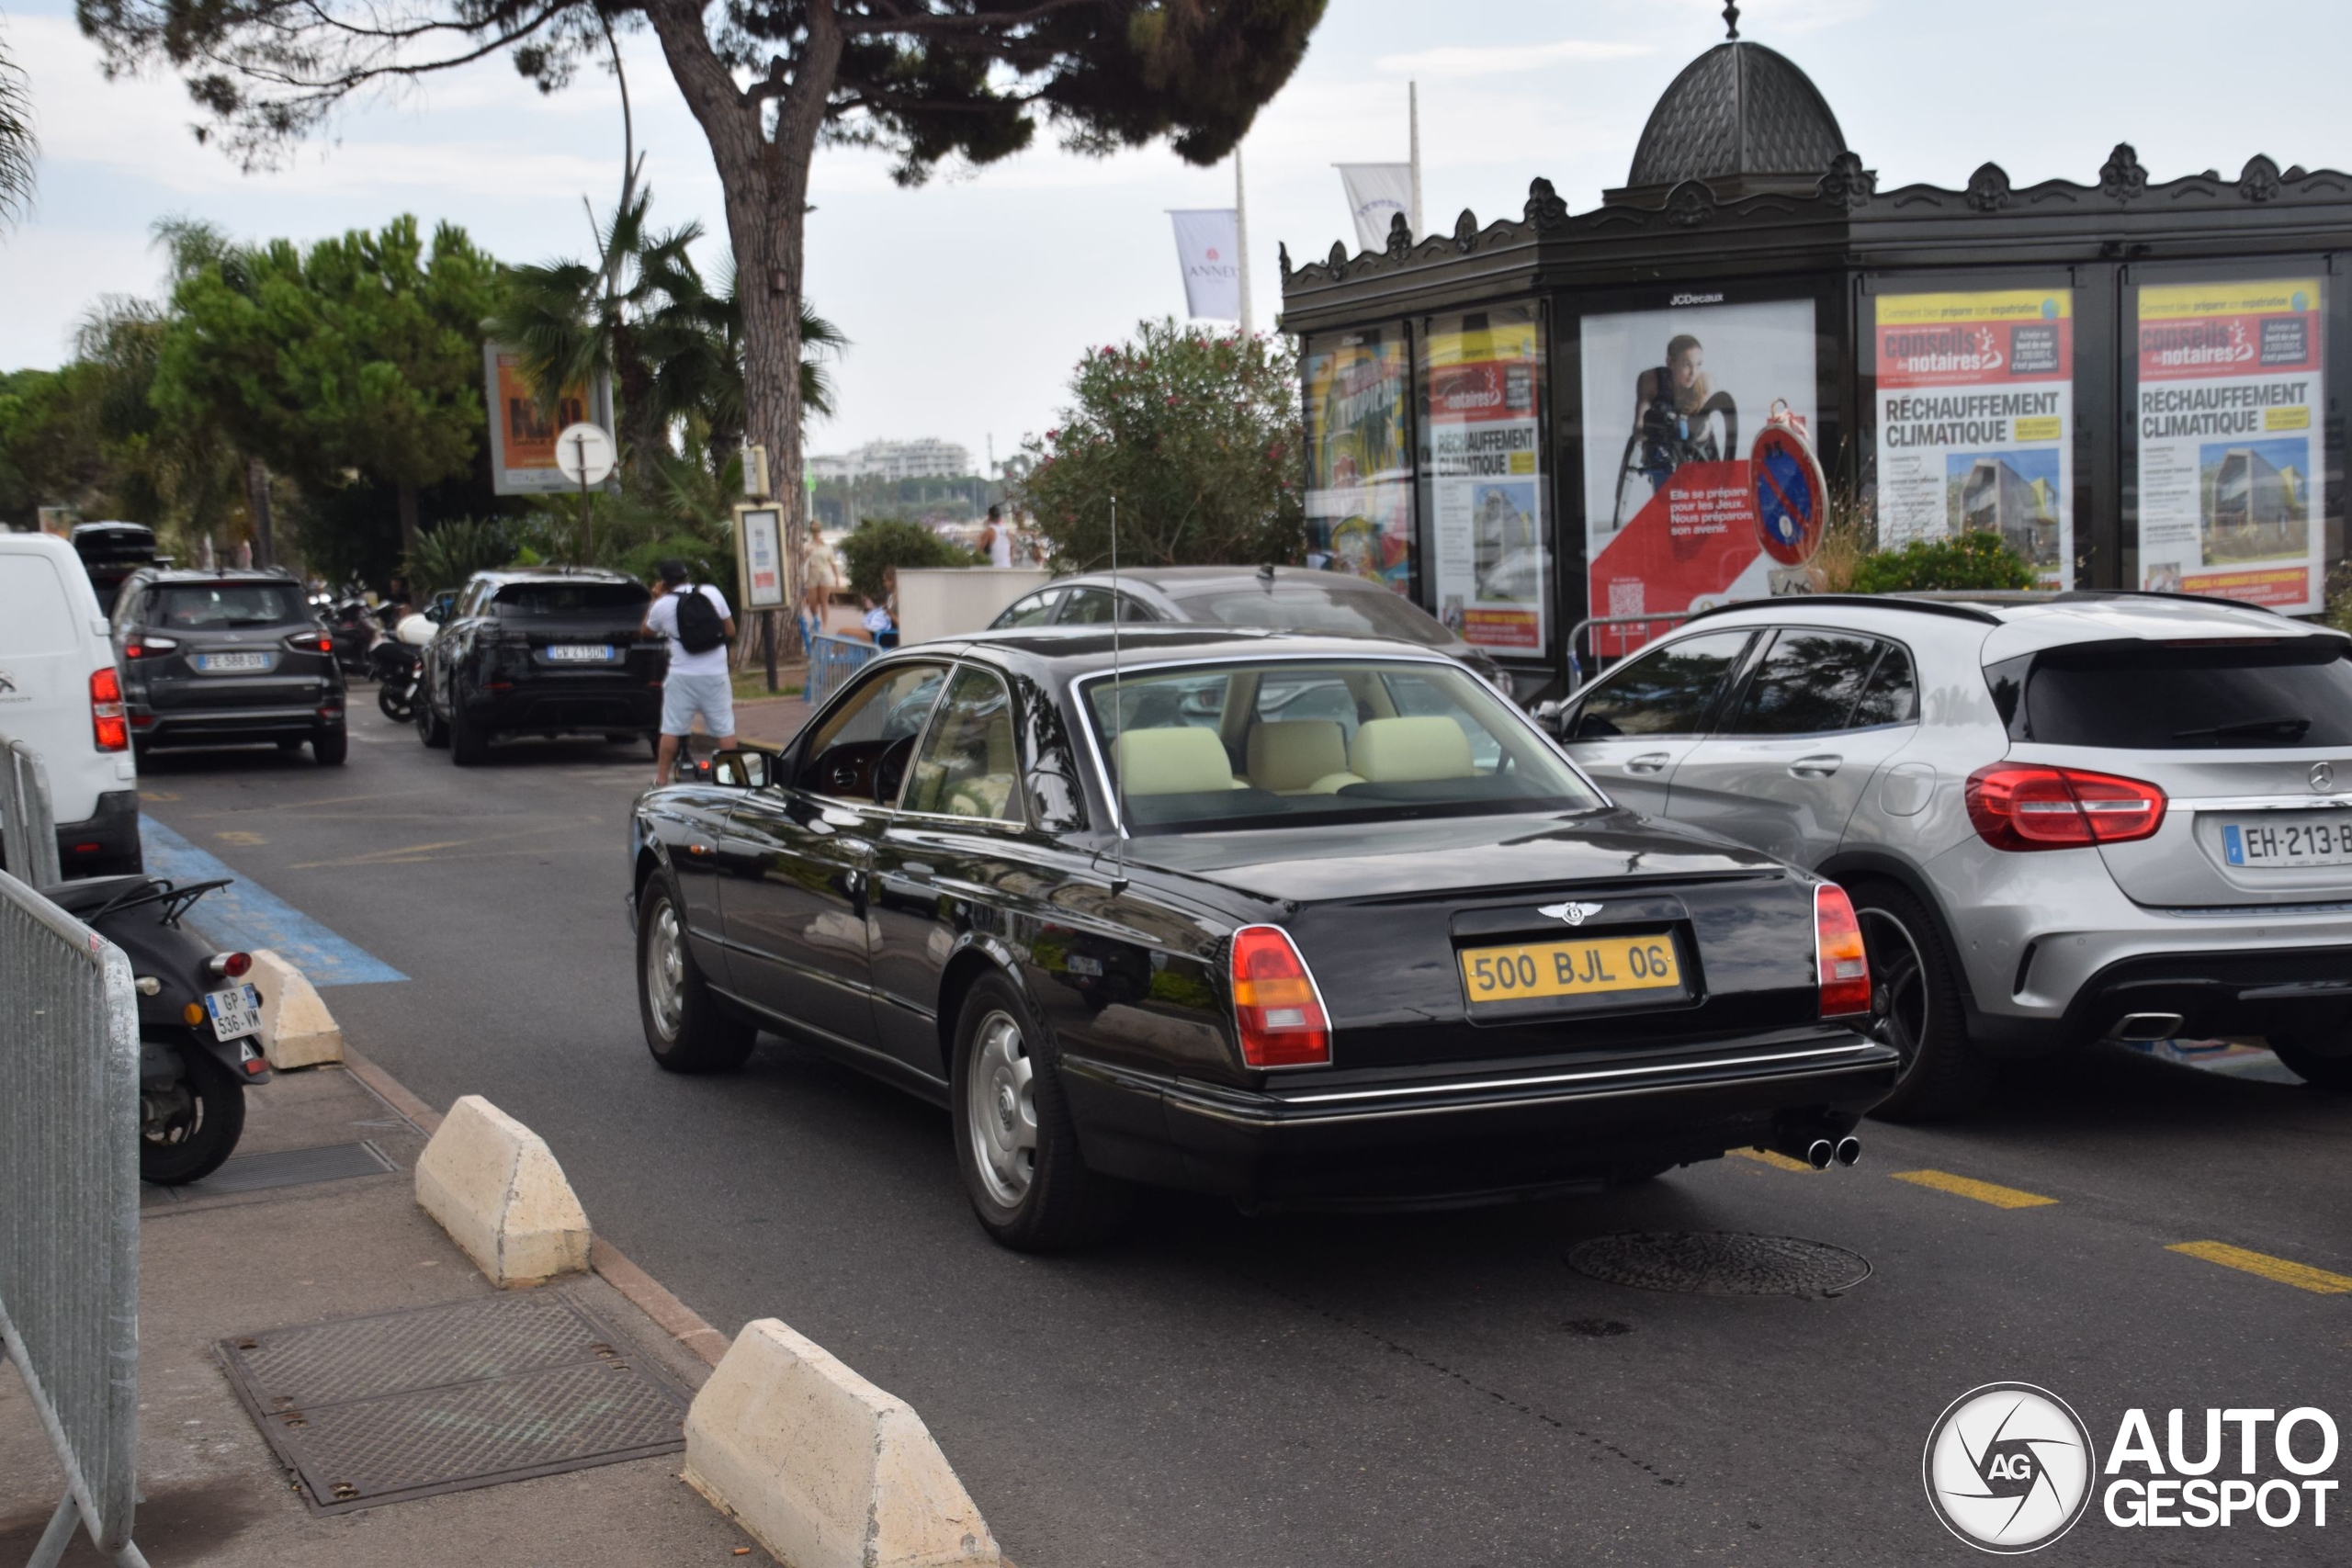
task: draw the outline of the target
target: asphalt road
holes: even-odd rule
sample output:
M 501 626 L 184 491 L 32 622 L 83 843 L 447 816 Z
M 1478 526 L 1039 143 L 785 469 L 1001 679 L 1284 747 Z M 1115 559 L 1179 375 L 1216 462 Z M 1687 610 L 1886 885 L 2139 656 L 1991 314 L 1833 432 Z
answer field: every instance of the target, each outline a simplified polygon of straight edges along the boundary
M 1258 1216 L 1193 1199 L 1155 1200 L 1125 1239 L 1091 1255 L 1041 1260 L 995 1248 L 966 1209 L 944 1114 L 772 1036 L 739 1076 L 686 1080 L 657 1072 L 641 1045 L 622 902 L 625 812 L 650 770 L 642 749 L 529 742 L 464 772 L 377 716 L 360 691 L 348 766 L 328 771 L 266 749 L 153 757 L 141 781 L 152 815 L 412 979 L 326 992 L 352 1040 L 431 1102 L 480 1091 L 548 1138 L 600 1232 L 720 1327 L 778 1315 L 920 1410 L 1021 1568 L 1103 1564 L 1886 1563 L 1977 1560 L 1930 1515 L 1920 1483 L 1920 1450 L 1939 1411 L 1976 1384 L 2020 1379 L 2062 1394 L 2106 1450 L 2127 1406 L 2190 1409 L 2194 1448 L 2202 1406 L 2328 1407 L 2348 1429 L 2335 1475 L 2352 1477 L 2352 1300 L 2170 1249 L 2204 1241 L 2352 1276 L 2352 1100 L 2103 1054 L 2022 1077 L 1971 1122 L 1929 1130 L 1864 1123 L 1859 1168 L 1818 1175 L 1735 1156 L 1604 1197 L 1408 1216 Z M 1580 1239 L 1628 1231 L 1734 1232 L 1814 1239 L 1867 1258 L 1869 1280 L 1837 1297 L 1680 1295 L 1600 1282 L 1564 1260 Z M 2088 1563 L 2339 1562 L 2350 1517 L 2283 1529 L 2121 1529 L 2094 1507 L 2050 1559 Z M 2005 1207 L 1919 1173 L 1939 1172 L 2052 1201 Z

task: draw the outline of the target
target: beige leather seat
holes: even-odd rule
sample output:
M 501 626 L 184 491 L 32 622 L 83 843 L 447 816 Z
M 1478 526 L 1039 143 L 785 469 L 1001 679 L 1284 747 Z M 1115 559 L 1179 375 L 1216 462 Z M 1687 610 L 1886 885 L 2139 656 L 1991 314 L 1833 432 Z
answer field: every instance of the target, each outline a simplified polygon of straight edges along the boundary
M 1349 769 L 1363 780 L 1374 783 L 1403 783 L 1469 777 L 1476 773 L 1468 739 L 1460 725 L 1442 716 L 1376 718 L 1361 725 L 1349 747 Z
M 1216 731 L 1203 728 L 1173 727 L 1125 730 L 1117 738 L 1116 766 L 1125 794 L 1137 796 L 1226 790 L 1249 787 L 1231 773 L 1230 761 Z
M 1246 776 L 1258 788 L 1286 795 L 1310 793 L 1320 781 L 1347 772 L 1347 747 L 1342 727 L 1334 720 L 1263 721 L 1251 728 L 1247 740 Z
M 1018 777 L 1014 741 L 1009 716 L 1001 713 L 990 719 L 984 738 L 986 773 L 959 781 L 948 791 L 947 810 L 950 815 L 1009 820 L 1023 814 L 1009 808 Z

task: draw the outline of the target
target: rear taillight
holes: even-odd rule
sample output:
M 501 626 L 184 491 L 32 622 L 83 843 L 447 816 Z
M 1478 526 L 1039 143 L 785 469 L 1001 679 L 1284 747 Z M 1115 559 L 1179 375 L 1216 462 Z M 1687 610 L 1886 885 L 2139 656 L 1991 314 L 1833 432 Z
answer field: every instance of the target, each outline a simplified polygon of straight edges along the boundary
M 148 636 L 138 636 L 127 640 L 123 647 L 123 656 L 129 660 L 164 657 L 176 650 L 178 646 L 175 639 Z
M 1865 1014 L 1871 1010 L 1872 992 L 1866 952 L 1855 912 L 1848 894 L 1837 885 L 1825 883 L 1815 886 L 1815 897 L 1819 1013 L 1824 1019 Z
M 332 640 L 328 634 L 318 630 L 307 630 L 288 635 L 284 640 L 285 647 L 294 651 L 315 653 L 329 651 L 332 648 Z
M 89 682 L 95 747 L 101 752 L 123 751 L 130 747 L 129 730 L 119 682 L 114 668 L 108 667 L 93 672 Z
M 247 952 L 236 951 L 216 953 L 206 961 L 207 973 L 213 978 L 240 979 L 252 968 L 252 957 Z
M 2160 787 L 2140 781 L 2076 769 L 2034 764 L 1997 763 L 1978 770 L 1967 781 L 1965 797 L 1968 813 L 1981 838 L 1998 850 L 2023 852 L 2127 842 L 2154 836 L 2163 825 L 2167 798 Z
M 1326 1065 L 1330 1061 L 1330 1024 L 1317 986 L 1287 933 L 1278 927 L 1254 924 L 1235 932 L 1229 965 L 1237 1028 L 1245 1062 L 1252 1067 L 1265 1068 Z

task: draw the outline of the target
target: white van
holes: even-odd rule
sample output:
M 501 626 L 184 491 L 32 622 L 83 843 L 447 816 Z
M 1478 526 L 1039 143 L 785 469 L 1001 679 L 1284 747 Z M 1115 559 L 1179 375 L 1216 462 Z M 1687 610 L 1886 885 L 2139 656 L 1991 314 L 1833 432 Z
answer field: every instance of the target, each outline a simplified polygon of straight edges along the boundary
M 108 626 L 83 563 L 66 539 L 42 534 L 0 532 L 0 737 L 26 742 L 40 754 L 47 773 L 58 833 L 61 867 L 67 877 L 141 871 L 136 773 Z

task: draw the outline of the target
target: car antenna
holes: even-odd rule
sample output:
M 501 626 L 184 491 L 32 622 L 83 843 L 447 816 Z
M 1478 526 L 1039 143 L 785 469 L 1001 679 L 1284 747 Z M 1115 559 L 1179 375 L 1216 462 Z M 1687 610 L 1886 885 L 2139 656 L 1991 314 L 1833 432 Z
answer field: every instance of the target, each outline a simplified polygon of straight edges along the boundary
M 1124 863 L 1124 844 L 1126 837 L 1125 793 L 1125 765 L 1120 754 L 1124 726 L 1121 637 L 1122 620 L 1117 544 L 1117 500 L 1114 492 L 1110 499 L 1110 573 L 1112 581 L 1113 618 L 1112 644 L 1114 685 L 1113 779 L 1114 797 L 1114 868 L 1111 887 L 1114 896 L 1125 891 L 1128 884 Z

